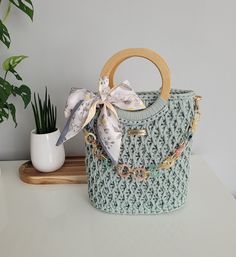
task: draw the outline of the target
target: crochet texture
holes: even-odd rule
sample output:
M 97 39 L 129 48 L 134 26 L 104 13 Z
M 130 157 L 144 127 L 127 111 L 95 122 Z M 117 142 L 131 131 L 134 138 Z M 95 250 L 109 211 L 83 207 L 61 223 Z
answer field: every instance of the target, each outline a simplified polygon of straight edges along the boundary
M 130 176 L 126 179 L 119 176 L 110 161 L 105 166 L 103 160 L 98 160 L 93 154 L 91 146 L 86 145 L 86 164 L 88 176 L 88 190 L 90 200 L 93 206 L 105 212 L 121 214 L 154 214 L 172 211 L 180 207 L 185 203 L 187 192 L 189 176 L 191 148 L 191 141 L 176 162 L 173 167 L 157 171 L 156 176 L 151 176 L 146 180 L 142 181 L 138 181 Z M 123 133 L 121 150 L 119 163 L 127 164 L 134 168 L 143 167 L 147 168 L 152 165 L 158 166 L 164 159 L 170 155 L 177 146 L 184 138 L 184 136 L 190 125 L 194 115 L 194 94 L 192 91 L 180 90 L 172 90 L 167 104 L 162 106 L 152 115 L 143 115 L 137 120 L 126 119 L 124 114 L 119 118 L 123 126 Z M 141 99 L 149 106 L 154 103 L 159 95 L 159 92 L 152 92 L 138 93 Z M 131 136 L 127 134 L 129 129 L 146 129 L 148 135 L 144 136 Z M 93 122 L 88 126 L 88 130 L 96 133 L 96 117 Z

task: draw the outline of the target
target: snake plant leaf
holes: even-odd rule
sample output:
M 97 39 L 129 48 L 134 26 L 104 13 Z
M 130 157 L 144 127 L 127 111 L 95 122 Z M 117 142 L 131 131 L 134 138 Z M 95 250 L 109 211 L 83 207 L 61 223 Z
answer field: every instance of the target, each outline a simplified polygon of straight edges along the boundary
M 56 127 L 57 111 L 56 106 L 54 109 L 54 105 L 51 102 L 50 97 L 49 93 L 48 95 L 47 86 L 45 90 L 45 95 L 43 100 L 41 99 L 39 94 L 37 94 L 37 98 L 35 92 L 34 94 L 34 98 L 32 103 L 32 107 L 35 119 L 36 129 L 37 134 L 41 134 L 50 133 L 56 131 Z
M 21 97 L 24 103 L 24 107 L 26 108 L 27 107 L 31 100 L 31 91 L 29 87 L 25 85 L 21 85 L 20 87 L 15 87 L 13 88 L 13 92 Z
M 15 128 L 17 126 L 16 117 L 16 110 L 15 106 L 11 103 L 12 104 L 8 104 L 8 108 L 12 117 L 13 120 L 15 124 Z
M 33 21 L 34 9 L 33 5 L 31 0 L 9 0 L 9 1 L 22 11 L 29 16 L 32 21 Z
M 3 62 L 2 66 L 3 70 L 12 72 L 11 70 L 12 68 L 14 72 L 15 67 L 23 60 L 28 57 L 24 55 L 20 55 L 18 56 L 12 56 L 8 58 Z
M 0 39 L 7 47 L 8 48 L 10 47 L 11 39 L 10 40 L 10 35 L 9 35 L 7 27 L 3 24 L 1 20 L 0 21 Z
M 36 106 L 31 102 L 32 107 L 35 119 L 36 127 L 36 133 L 39 134 L 40 122 L 37 110 L 36 111 Z M 36 101 L 35 104 L 37 104 Z
M 36 99 L 36 95 L 34 92 L 34 97 L 33 101 L 35 102 L 31 102 L 32 107 L 35 119 L 36 127 L 36 133 L 39 134 L 40 134 L 41 130 L 41 126 L 40 122 L 39 111 L 38 104 Z

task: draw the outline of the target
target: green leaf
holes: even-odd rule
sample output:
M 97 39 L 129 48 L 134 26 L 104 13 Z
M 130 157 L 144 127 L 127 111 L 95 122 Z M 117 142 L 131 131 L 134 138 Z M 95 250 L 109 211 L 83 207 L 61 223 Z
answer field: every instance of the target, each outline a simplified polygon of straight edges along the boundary
M 49 96 L 48 92 L 46 87 L 45 92 L 44 99 L 42 100 L 39 95 L 34 93 L 34 98 L 32 104 L 31 102 L 34 115 L 37 130 L 37 134 L 41 134 L 50 133 L 56 130 L 56 126 L 57 110 L 52 103 L 51 105 L 50 94 Z
M 8 98 L 8 96 L 5 91 L 1 86 L 0 89 L 0 105 L 1 109 L 6 102 Z
M 32 102 L 31 103 L 32 107 L 35 119 L 36 129 L 36 133 L 38 134 L 39 133 L 40 123 L 38 115 L 38 111 L 37 113 L 36 108 Z M 37 104 L 36 101 L 35 104 Z
M 11 95 L 12 91 L 12 85 L 1 77 L 0 78 L 0 106 L 1 106 L 6 102 L 8 98 Z
M 11 69 L 15 70 L 14 69 L 20 62 L 26 58 L 27 58 L 27 56 L 21 55 L 17 56 L 12 56 L 8 58 L 3 62 L 2 66 L 5 71 L 8 71 L 13 72 L 9 69 Z
M 4 110 L 7 109 L 8 111 L 8 107 L 3 107 L 1 108 L 0 109 L 0 119 L 4 120 L 3 119 L 3 117 L 7 119 L 9 118 L 9 113 Z
M 17 80 L 22 80 L 21 76 L 17 73 L 17 71 L 12 68 L 10 68 L 9 71 L 15 76 Z
M 9 35 L 7 27 L 3 24 L 1 20 L 0 21 L 0 39 L 7 47 L 8 48 L 10 47 L 11 39 L 10 40 L 10 35 Z
M 12 3 L 18 8 L 30 17 L 33 22 L 34 9 L 33 5 L 31 1 L 32 0 L 8 0 Z
M 54 113 L 55 111 L 54 118 L 54 122 L 53 125 L 55 130 L 56 128 L 57 114 L 57 108 L 55 105 L 55 108 Z
M 39 134 L 40 132 L 40 126 L 41 128 L 40 124 L 40 120 L 39 116 L 38 105 L 36 99 L 36 95 L 34 92 L 34 102 L 35 103 L 31 102 L 32 106 L 35 119 L 36 129 L 36 133 Z
M 15 124 L 15 128 L 17 126 L 16 117 L 16 109 L 14 105 L 12 104 L 8 104 L 8 107 L 13 120 Z
M 9 117 L 9 113 L 8 104 L 5 103 L 1 108 L 0 106 L 0 123 L 4 121 L 4 119 L 8 119 Z
M 20 87 L 15 87 L 13 88 L 13 92 L 18 95 L 21 96 L 22 99 L 24 103 L 24 107 L 26 108 L 30 102 L 31 100 L 31 91 L 29 87 L 25 85 L 21 85 Z
M 9 82 L 5 80 L 1 77 L 0 78 L 0 88 L 2 88 L 4 92 L 5 95 L 6 93 L 7 98 L 11 95 L 12 91 L 12 86 Z M 0 96 L 1 98 L 1 93 Z
M 38 93 L 38 99 L 39 107 L 40 115 L 41 125 L 42 133 L 47 133 L 45 132 L 46 130 L 45 117 L 45 113 L 43 107 L 42 101 Z

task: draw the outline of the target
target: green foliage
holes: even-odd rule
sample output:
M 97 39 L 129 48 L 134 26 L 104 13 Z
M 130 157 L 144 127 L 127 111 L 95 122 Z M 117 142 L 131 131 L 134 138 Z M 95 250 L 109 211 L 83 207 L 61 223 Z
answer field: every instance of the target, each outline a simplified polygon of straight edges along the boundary
M 4 61 L 2 65 L 4 71 L 5 70 L 7 72 L 9 71 L 10 72 L 15 76 L 17 80 L 22 80 L 21 76 L 19 75 L 15 69 L 15 68 L 20 62 L 26 58 L 27 58 L 27 56 L 21 55 L 19 56 L 13 56 L 8 58 Z
M 34 102 L 31 102 L 35 120 L 36 128 L 36 133 L 39 134 L 44 134 L 53 132 L 57 130 L 56 126 L 57 114 L 57 108 L 51 103 L 50 96 L 47 92 L 47 88 L 46 87 L 44 101 L 42 101 L 39 95 L 34 93 Z
M 14 87 L 13 90 L 13 95 L 19 95 L 22 99 L 24 103 L 24 108 L 26 108 L 30 102 L 31 100 L 31 91 L 29 87 L 25 85 L 21 85 L 20 87 Z
M 23 84 L 19 86 L 14 85 L 7 81 L 7 76 L 10 72 L 14 75 L 17 80 L 22 81 L 22 78 L 15 69 L 18 64 L 28 56 L 22 55 L 18 56 L 12 56 L 8 58 L 3 62 L 2 66 L 4 73 L 5 71 L 4 77 L 0 77 L 0 123 L 12 116 L 12 119 L 17 127 L 16 116 L 16 109 L 13 103 L 10 102 L 11 96 L 19 96 L 24 103 L 24 107 L 27 107 L 31 100 L 31 92 L 29 87 Z M 11 5 L 16 7 L 30 17 L 31 20 L 33 20 L 34 10 L 31 0 L 8 0 L 8 5 L 2 20 L 0 18 L 0 40 L 8 49 L 11 43 L 11 39 L 7 28 L 5 22 L 11 11 Z
M 10 72 L 14 74 L 14 70 L 16 72 L 12 67 L 13 65 L 14 69 L 20 62 L 22 60 L 26 57 L 22 56 L 18 56 L 16 60 L 15 56 L 9 58 L 4 61 L 2 66 L 5 71 L 5 75 L 4 78 L 0 77 L 0 123 L 7 119 L 11 116 L 15 124 L 15 126 L 17 126 L 16 117 L 16 109 L 12 102 L 10 104 L 9 100 L 10 95 L 17 96 L 17 95 L 21 97 L 24 103 L 24 107 L 26 108 L 27 107 L 31 100 L 31 91 L 29 87 L 25 85 L 24 84 L 19 86 L 19 87 L 12 84 L 6 80 L 8 72 L 9 73 Z M 16 61 L 11 61 L 11 60 L 15 60 Z
M 10 46 L 11 41 L 10 37 L 7 27 L 3 24 L 1 20 L 0 21 L 0 39 L 7 47 L 8 49 Z
M 11 69 L 14 69 L 20 62 L 26 58 L 27 58 L 27 56 L 21 55 L 19 56 L 13 56 L 8 58 L 3 62 L 2 66 L 3 70 L 8 71 Z
M 11 4 L 12 4 L 20 10 L 30 17 L 31 20 L 33 20 L 34 10 L 34 8 L 31 0 L 9 0 L 9 3 L 5 14 L 3 19 L 0 19 L 0 39 L 4 45 L 5 44 L 9 49 L 11 42 L 11 41 L 9 33 L 7 28 L 5 24 L 4 24 L 6 20 L 10 13 L 11 8 Z
M 32 21 L 33 19 L 34 9 L 31 0 L 9 0 L 9 1 L 22 11 L 26 14 L 31 18 Z

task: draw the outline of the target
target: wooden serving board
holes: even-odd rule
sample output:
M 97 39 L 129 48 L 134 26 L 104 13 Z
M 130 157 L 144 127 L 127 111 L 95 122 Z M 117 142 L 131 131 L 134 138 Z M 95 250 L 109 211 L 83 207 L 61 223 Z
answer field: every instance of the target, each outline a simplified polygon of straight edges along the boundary
M 61 169 L 58 170 L 54 172 L 44 173 L 46 172 L 41 172 L 35 169 L 32 165 L 31 161 L 29 161 L 21 165 L 19 169 L 19 175 L 21 180 L 26 183 L 33 184 L 86 184 L 87 182 L 87 175 L 85 169 L 85 157 L 83 156 L 79 156 L 77 157 L 67 157 L 64 164 Z

